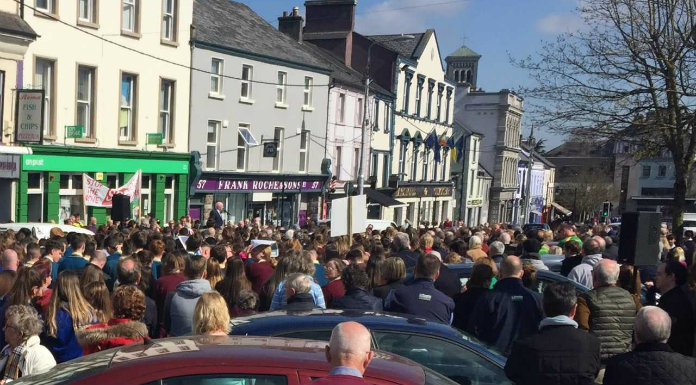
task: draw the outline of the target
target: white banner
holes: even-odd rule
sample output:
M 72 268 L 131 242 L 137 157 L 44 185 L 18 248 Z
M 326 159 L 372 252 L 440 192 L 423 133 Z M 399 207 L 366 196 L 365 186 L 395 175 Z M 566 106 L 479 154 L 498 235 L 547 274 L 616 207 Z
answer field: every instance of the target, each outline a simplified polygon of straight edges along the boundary
M 83 174 L 83 195 L 85 206 L 108 207 L 112 207 L 112 197 L 116 194 L 122 194 L 130 197 L 131 202 L 140 199 L 141 191 L 141 170 L 138 170 L 125 185 L 112 189 L 100 183 L 86 174 Z

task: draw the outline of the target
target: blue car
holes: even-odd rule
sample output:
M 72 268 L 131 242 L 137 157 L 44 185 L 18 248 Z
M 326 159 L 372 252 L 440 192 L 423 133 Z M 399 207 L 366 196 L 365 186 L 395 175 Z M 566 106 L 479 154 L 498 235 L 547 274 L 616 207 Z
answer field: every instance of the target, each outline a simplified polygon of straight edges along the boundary
M 549 284 L 555 282 L 569 282 L 574 285 L 577 295 L 591 290 L 586 287 L 559 274 L 548 270 L 537 270 L 537 284 L 535 288 L 539 293 L 543 293 L 544 288 Z M 466 284 L 470 276 L 474 263 L 466 263 L 464 264 L 451 264 L 447 265 L 449 269 L 455 272 L 459 277 L 462 285 Z
M 334 326 L 342 322 L 357 321 L 371 330 L 374 348 L 397 354 L 417 362 L 447 377 L 460 384 L 511 384 L 504 372 L 505 358 L 497 352 L 486 348 L 472 337 L 450 326 L 400 314 L 369 312 L 358 310 L 323 310 L 319 309 L 308 312 L 288 312 L 281 310 L 232 319 L 232 335 L 269 336 L 321 340 L 328 341 Z

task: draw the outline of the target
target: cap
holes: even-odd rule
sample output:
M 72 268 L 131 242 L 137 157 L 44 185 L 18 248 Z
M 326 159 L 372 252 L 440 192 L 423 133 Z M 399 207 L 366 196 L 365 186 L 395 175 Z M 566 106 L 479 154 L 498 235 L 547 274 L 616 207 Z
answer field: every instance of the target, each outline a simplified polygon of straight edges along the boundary
M 277 242 L 270 240 L 266 240 L 254 239 L 252 240 L 251 241 L 251 245 L 252 249 L 253 249 L 259 246 L 270 246 L 276 243 Z

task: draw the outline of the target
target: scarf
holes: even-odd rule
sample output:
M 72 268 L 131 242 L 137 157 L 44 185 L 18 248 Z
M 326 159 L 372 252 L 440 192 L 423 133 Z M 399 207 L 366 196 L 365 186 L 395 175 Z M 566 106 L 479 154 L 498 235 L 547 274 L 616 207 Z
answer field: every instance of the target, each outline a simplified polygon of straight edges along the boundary
M 18 379 L 21 375 L 19 366 L 21 361 L 22 355 L 26 347 L 26 342 L 18 346 L 13 349 L 8 346 L 3 352 L 3 355 L 10 353 L 7 362 L 3 371 L 3 381 L 14 380 Z
M 546 317 L 540 322 L 539 329 L 540 330 L 548 326 L 572 326 L 577 329 L 578 323 L 572 319 L 565 315 L 559 315 L 552 317 Z

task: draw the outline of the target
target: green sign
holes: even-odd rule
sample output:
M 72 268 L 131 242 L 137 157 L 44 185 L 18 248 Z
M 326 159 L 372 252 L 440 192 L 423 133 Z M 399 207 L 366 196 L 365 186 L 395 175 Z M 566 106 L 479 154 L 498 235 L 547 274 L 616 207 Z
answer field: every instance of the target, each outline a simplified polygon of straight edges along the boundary
M 66 132 L 66 138 L 83 138 L 85 130 L 84 126 L 80 125 L 75 125 L 77 126 L 65 126 Z
M 150 145 L 160 145 L 162 144 L 164 139 L 164 135 L 161 133 L 148 133 L 147 136 L 147 144 Z
M 22 160 L 22 171 L 53 171 L 76 172 L 114 172 L 133 173 L 140 169 L 146 174 L 187 174 L 189 165 L 188 161 L 176 160 L 166 160 L 119 157 L 101 157 L 97 156 L 91 157 L 76 156 L 40 155 L 33 154 L 31 155 L 23 155 Z

